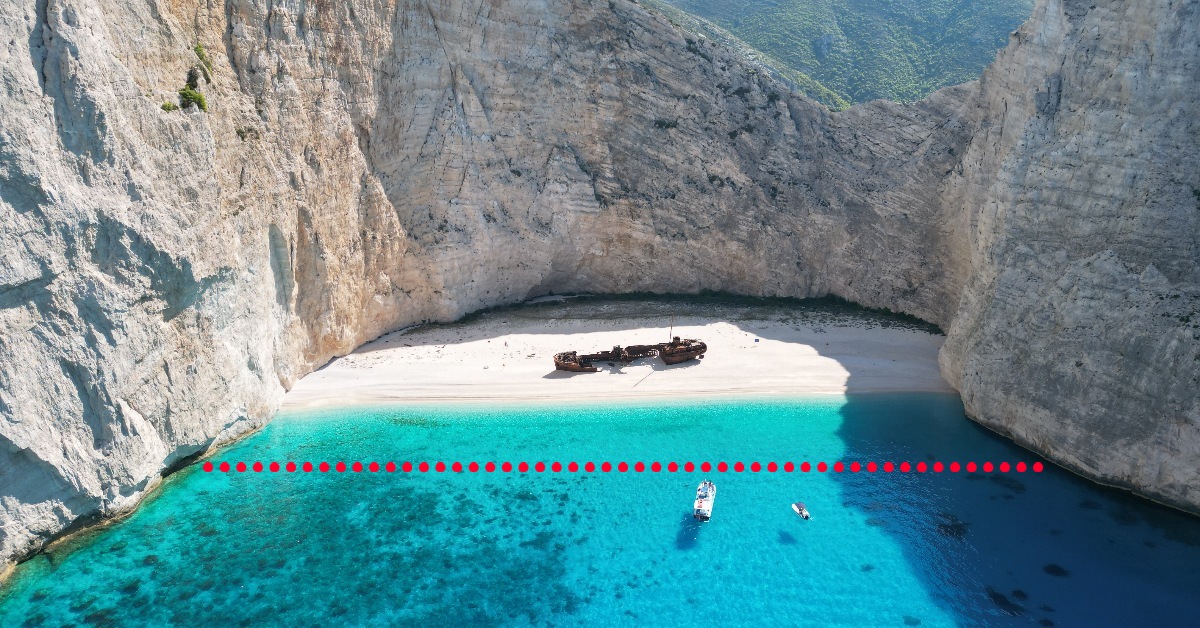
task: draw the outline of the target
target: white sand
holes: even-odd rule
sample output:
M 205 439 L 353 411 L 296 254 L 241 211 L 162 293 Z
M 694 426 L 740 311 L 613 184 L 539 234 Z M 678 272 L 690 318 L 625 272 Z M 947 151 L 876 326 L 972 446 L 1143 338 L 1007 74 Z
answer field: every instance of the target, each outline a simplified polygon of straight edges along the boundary
M 428 326 L 390 334 L 302 379 L 284 398 L 285 410 L 346 404 L 520 402 L 655 398 L 682 396 L 791 396 L 892 391 L 952 391 L 939 374 L 936 357 L 944 337 L 915 329 L 883 328 L 868 315 L 779 315 L 781 310 L 759 312 L 753 308 L 698 308 L 678 320 L 675 335 L 704 340 L 710 349 L 702 360 L 671 366 L 647 358 L 626 366 L 601 364 L 598 373 L 568 373 L 554 370 L 552 354 L 569 350 L 587 353 L 623 346 L 668 341 L 669 315 L 620 317 L 623 310 L 639 311 L 638 304 L 612 303 L 603 305 L 559 306 L 548 311 L 522 310 L 490 314 L 472 323 Z

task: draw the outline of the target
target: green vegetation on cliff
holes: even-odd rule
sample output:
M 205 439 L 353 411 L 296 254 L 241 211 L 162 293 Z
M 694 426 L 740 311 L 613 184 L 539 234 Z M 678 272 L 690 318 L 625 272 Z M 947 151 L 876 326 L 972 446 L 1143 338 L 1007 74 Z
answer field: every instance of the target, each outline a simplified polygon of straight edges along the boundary
M 782 73 L 794 72 L 808 80 L 792 81 L 806 94 L 837 109 L 837 101 L 862 102 L 882 98 L 899 101 L 915 101 L 940 88 L 976 79 L 1015 29 L 1031 14 L 1033 0 L 660 0 L 710 22 L 765 54 Z

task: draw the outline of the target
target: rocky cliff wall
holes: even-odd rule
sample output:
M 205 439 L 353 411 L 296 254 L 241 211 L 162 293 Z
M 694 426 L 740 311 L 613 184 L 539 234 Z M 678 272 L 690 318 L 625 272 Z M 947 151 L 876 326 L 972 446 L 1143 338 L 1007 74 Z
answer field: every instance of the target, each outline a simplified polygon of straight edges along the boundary
M 963 162 L 963 210 L 970 222 L 972 270 L 940 357 L 944 377 L 961 391 L 968 414 L 1020 443 L 1088 476 L 1193 511 L 1200 509 L 1200 243 L 1200 5 L 1194 2 L 1077 2 L 1039 1 L 1033 16 L 981 78 L 982 121 Z
M 1199 443 L 1194 328 L 1200 172 L 1196 164 L 1197 2 L 1080 3 L 1045 0 L 983 79 L 908 105 L 874 102 L 835 114 L 792 94 L 732 53 L 686 33 L 628 1 L 362 1 L 47 0 L 28 7 L 0 6 L 0 105 L 0 491 L 0 557 L 17 558 L 80 519 L 111 514 L 134 504 L 172 464 L 267 421 L 294 379 L 384 331 L 554 291 L 726 291 L 803 297 L 830 294 L 914 314 L 950 329 L 942 366 L 974 417 L 1083 472 L 1186 507 L 1200 507 L 1187 466 Z M 199 81 L 209 110 L 164 111 L 197 61 L 196 42 L 212 61 L 211 82 Z

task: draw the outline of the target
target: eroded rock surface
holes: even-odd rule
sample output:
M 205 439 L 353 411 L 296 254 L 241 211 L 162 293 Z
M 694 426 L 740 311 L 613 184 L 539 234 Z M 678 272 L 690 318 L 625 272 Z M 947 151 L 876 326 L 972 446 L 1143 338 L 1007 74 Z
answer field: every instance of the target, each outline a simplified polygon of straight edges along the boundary
M 82 517 L 111 514 L 134 504 L 171 464 L 266 422 L 295 378 L 388 330 L 553 292 L 699 291 L 806 297 L 829 294 L 913 314 L 948 328 L 942 369 L 973 417 L 1086 474 L 1183 507 L 1200 510 L 1195 461 L 1199 458 L 1200 174 L 1197 126 L 1200 2 L 1044 0 L 981 79 L 912 104 L 873 102 L 836 114 L 789 92 L 751 64 L 626 0 L 299 2 L 254 1 L 47 0 L 0 6 L 0 308 L 0 559 L 18 558 Z M 197 42 L 212 62 L 211 82 L 199 80 L 209 110 L 164 111 L 197 63 Z

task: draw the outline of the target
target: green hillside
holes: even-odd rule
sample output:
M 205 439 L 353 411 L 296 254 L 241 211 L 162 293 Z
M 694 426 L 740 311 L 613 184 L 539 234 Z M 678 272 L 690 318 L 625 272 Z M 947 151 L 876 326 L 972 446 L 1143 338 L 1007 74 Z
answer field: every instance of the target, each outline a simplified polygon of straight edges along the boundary
M 917 100 L 939 88 L 976 79 L 1008 37 L 1031 13 L 1033 0 L 661 0 L 712 23 L 765 54 L 784 70 L 795 71 L 819 84 L 811 89 L 820 93 L 822 86 L 847 102 L 863 102 L 879 98 L 901 101 Z M 817 99 L 828 104 L 836 100 L 823 93 Z

